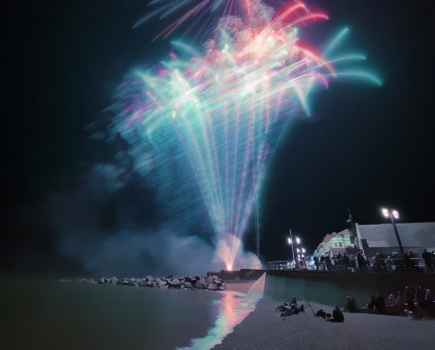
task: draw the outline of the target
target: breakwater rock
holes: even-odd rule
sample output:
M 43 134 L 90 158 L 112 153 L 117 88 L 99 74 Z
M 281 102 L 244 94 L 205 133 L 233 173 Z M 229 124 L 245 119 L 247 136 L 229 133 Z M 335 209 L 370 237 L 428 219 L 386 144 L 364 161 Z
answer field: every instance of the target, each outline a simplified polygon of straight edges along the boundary
M 74 282 L 91 284 L 128 286 L 141 288 L 166 288 L 189 289 L 193 290 L 196 289 L 201 289 L 215 291 L 221 291 L 225 290 L 225 282 L 219 277 L 215 275 L 209 275 L 205 277 L 197 276 L 176 277 L 172 276 L 164 277 L 156 277 L 148 275 L 144 277 L 115 277 L 81 278 L 72 279 L 64 278 L 58 280 L 61 282 Z

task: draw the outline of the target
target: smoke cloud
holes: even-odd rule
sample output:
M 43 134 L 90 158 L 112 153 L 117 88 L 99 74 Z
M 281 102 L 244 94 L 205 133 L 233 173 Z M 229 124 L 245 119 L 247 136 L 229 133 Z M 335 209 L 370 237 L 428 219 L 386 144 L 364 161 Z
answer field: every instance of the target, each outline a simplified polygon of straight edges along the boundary
M 160 191 L 150 190 L 145 177 L 127 166 L 128 161 L 118 162 L 98 163 L 82 178 L 78 187 L 71 191 L 52 195 L 49 201 L 48 209 L 53 220 L 53 228 L 55 232 L 58 252 L 63 256 L 78 261 L 86 272 L 109 275 L 154 274 L 203 274 L 209 271 L 217 271 L 225 268 L 225 264 L 217 255 L 223 244 L 215 242 L 206 224 L 196 228 L 182 217 L 178 217 L 173 211 L 167 212 L 162 204 L 165 200 Z M 242 245 L 239 241 L 239 257 L 233 267 L 258 267 L 262 265 L 254 254 L 243 252 Z M 118 159 L 124 158 L 119 154 Z

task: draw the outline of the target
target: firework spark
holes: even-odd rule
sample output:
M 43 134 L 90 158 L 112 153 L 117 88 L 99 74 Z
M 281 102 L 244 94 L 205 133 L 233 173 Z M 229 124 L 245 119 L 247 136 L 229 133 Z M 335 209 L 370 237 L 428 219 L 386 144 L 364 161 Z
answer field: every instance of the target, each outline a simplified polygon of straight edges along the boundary
M 180 41 L 173 41 L 174 51 L 168 61 L 163 62 L 159 68 L 147 71 L 136 70 L 121 87 L 116 106 L 121 109 L 115 127 L 116 131 L 129 138 L 133 129 L 154 145 L 155 151 L 166 155 L 168 159 L 176 159 L 181 152 L 186 155 L 217 238 L 232 236 L 238 239 L 226 239 L 221 259 L 227 267 L 234 267 L 240 246 L 239 242 L 248 225 L 254 204 L 258 199 L 271 155 L 276 146 L 279 135 L 300 112 L 310 113 L 309 97 L 318 86 L 328 87 L 331 81 L 340 78 L 358 79 L 376 85 L 382 85 L 378 77 L 363 69 L 351 69 L 349 64 L 365 60 L 365 55 L 351 52 L 337 55 L 337 51 L 350 32 L 347 28 L 339 32 L 325 47 L 321 54 L 300 40 L 300 25 L 329 19 L 325 13 L 312 12 L 302 2 L 291 3 L 275 14 L 259 1 L 245 1 L 246 17 L 225 17 L 221 19 L 212 39 L 208 40 L 203 50 L 198 50 Z M 215 8 L 226 6 L 234 1 L 217 1 Z M 180 8 L 194 3 L 188 0 L 177 2 Z M 154 0 L 151 4 L 162 5 L 174 2 Z M 169 16 L 176 8 L 168 8 L 161 16 Z M 205 0 L 196 5 L 211 6 L 211 2 Z
M 205 37 L 214 29 L 216 19 L 234 16 L 241 17 L 254 23 L 260 18 L 270 18 L 273 13 L 272 8 L 268 7 L 260 0 L 154 0 L 148 3 L 149 13 L 139 19 L 132 27 L 137 28 L 151 20 L 158 19 L 169 23 L 155 38 L 166 38 L 182 27 L 199 32 L 203 33 Z M 302 10 L 298 2 L 295 7 L 295 10 Z M 172 21 L 173 16 L 177 18 Z M 293 9 L 288 9 L 290 13 Z M 275 0 L 275 3 L 280 1 Z

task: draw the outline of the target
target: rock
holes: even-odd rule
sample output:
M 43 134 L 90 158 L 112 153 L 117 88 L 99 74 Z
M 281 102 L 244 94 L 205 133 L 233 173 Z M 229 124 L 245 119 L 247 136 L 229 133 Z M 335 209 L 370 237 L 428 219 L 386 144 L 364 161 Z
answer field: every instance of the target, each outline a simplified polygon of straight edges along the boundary
M 140 287 L 144 287 L 146 286 L 146 282 L 145 279 L 139 279 L 138 282 L 138 286 Z
M 157 282 L 159 288 L 163 288 L 167 286 L 167 285 L 166 281 L 160 280 Z
M 121 280 L 118 283 L 118 284 L 126 286 L 137 286 L 137 285 L 134 279 L 131 279 L 125 278 Z
M 225 290 L 225 284 L 223 280 L 216 275 L 208 274 L 207 277 L 193 276 L 186 276 L 177 278 L 172 276 L 164 277 L 154 277 L 150 275 L 143 277 L 130 277 L 118 278 L 114 276 L 112 277 L 86 278 L 78 278 L 73 280 L 69 280 L 64 278 L 58 281 L 64 282 L 75 281 L 82 283 L 93 284 L 107 284 L 128 286 L 143 287 L 173 288 L 190 289 L 206 289 L 214 291 L 219 290 Z
M 118 278 L 116 277 L 113 277 L 109 278 L 109 283 L 112 284 L 117 284 L 118 282 Z
M 172 288 L 180 288 L 181 286 L 181 281 L 180 283 L 179 279 L 175 278 L 168 281 L 168 286 Z
M 191 282 L 184 282 L 183 286 L 186 288 L 190 289 L 194 287 L 193 286 Z
M 207 287 L 206 281 L 202 278 L 201 278 L 194 283 L 194 287 L 198 289 L 206 289 Z
M 196 279 L 188 276 L 184 278 L 184 281 L 187 283 L 193 283 L 195 280 Z
M 207 285 L 207 289 L 210 290 L 214 290 L 212 291 L 218 290 L 218 285 L 214 283 L 211 283 Z

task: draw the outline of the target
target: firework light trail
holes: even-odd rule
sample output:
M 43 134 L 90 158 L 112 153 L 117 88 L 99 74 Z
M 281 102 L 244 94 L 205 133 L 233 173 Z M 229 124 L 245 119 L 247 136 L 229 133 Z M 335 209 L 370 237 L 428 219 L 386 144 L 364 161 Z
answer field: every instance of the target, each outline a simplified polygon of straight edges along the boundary
M 270 15 L 271 9 L 262 5 L 262 0 L 153 0 L 148 3 L 151 12 L 140 18 L 134 25 L 133 28 L 138 28 L 143 24 L 153 19 L 158 19 L 164 21 L 168 20 L 169 24 L 158 34 L 156 38 L 165 38 L 169 36 L 181 27 L 186 26 L 197 31 L 198 27 L 201 27 L 201 32 L 207 35 L 213 26 L 209 23 L 214 23 L 213 19 L 218 19 L 233 16 L 243 17 L 248 21 L 254 21 L 262 17 Z M 170 22 L 171 17 L 177 17 L 174 21 Z M 276 0 L 274 2 L 284 2 Z
M 175 160 L 182 153 L 186 155 L 216 236 L 218 254 L 228 270 L 235 265 L 243 234 L 247 228 L 254 205 L 258 198 L 270 159 L 280 134 L 285 130 L 289 122 L 303 113 L 310 114 L 309 96 L 318 87 L 327 87 L 332 80 L 342 78 L 359 80 L 379 86 L 381 82 L 377 76 L 360 68 L 350 68 L 366 59 L 364 55 L 352 52 L 337 53 L 350 32 L 348 28 L 341 30 L 325 47 L 321 55 L 300 39 L 300 25 L 329 19 L 325 13 L 310 11 L 302 2 L 291 3 L 275 14 L 270 8 L 257 1 L 249 1 L 249 16 L 226 17 L 221 20 L 212 38 L 207 41 L 204 50 L 199 50 L 180 41 L 173 41 L 174 53 L 157 68 L 146 71 L 136 70 L 120 87 L 116 106 L 120 110 L 114 129 L 128 139 L 134 130 L 154 146 L 154 151 L 166 156 L 166 161 Z M 192 1 L 182 1 L 179 6 L 188 5 Z M 152 3 L 170 3 L 156 0 Z M 218 1 L 222 6 L 227 1 Z

